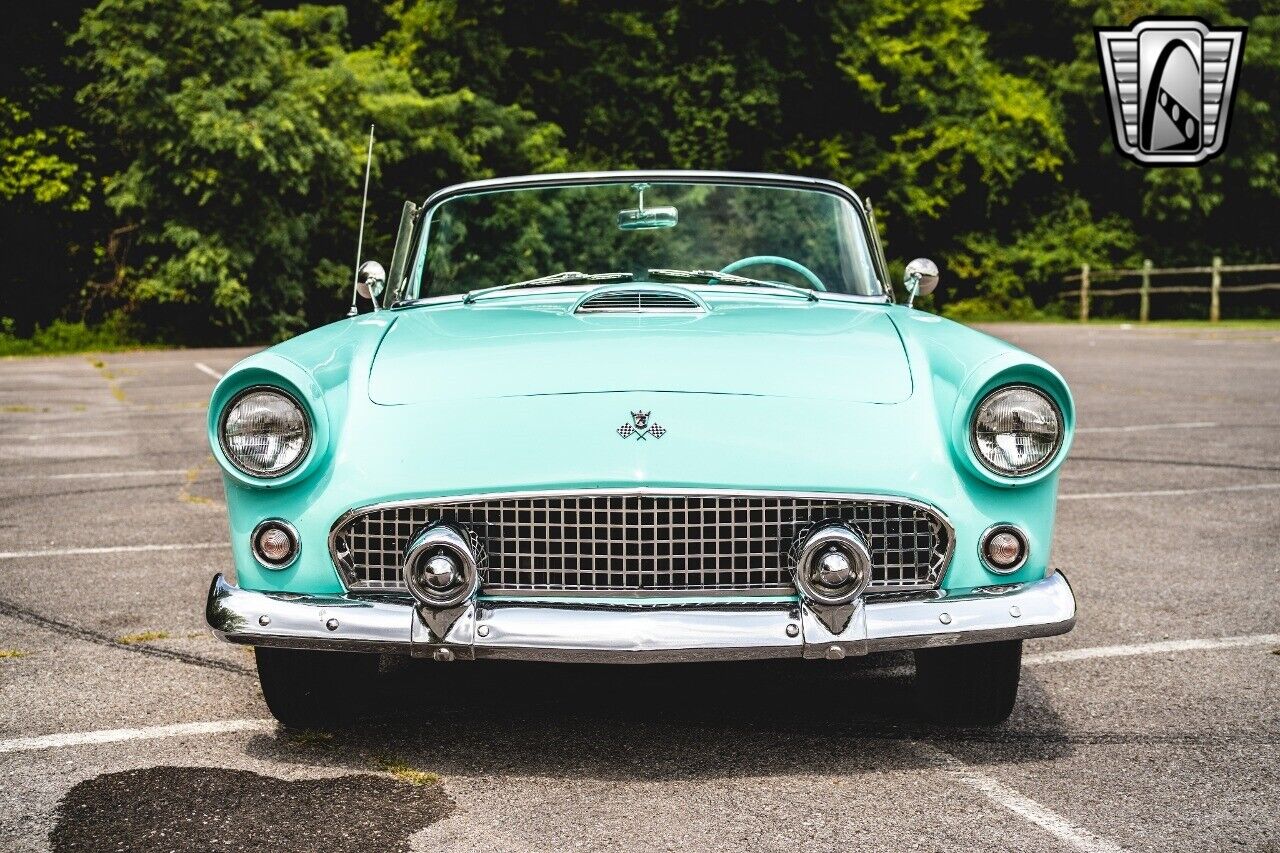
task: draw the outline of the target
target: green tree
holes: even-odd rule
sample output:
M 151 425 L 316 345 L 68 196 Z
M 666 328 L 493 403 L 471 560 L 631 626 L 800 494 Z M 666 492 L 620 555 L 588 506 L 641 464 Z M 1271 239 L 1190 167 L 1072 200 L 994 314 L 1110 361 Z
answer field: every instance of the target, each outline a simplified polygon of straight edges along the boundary
M 80 121 L 73 98 L 79 80 L 63 65 L 66 33 L 74 28 L 84 3 L 77 0 L 49 0 L 39 4 L 19 4 L 7 10 L 6 25 L 0 32 L 0 158 L 0 250 L 7 260 L 0 272 L 0 317 L 11 318 L 20 334 L 29 334 L 36 323 L 46 324 L 78 301 L 78 292 L 92 269 L 98 193 L 93 157 L 94 141 Z
M 22 6 L 0 40 L 7 63 L 0 81 L 0 247 L 25 261 L 6 267 L 4 308 L 22 333 L 57 316 L 99 318 L 119 308 L 152 336 L 184 341 L 272 340 L 334 317 L 347 299 L 367 129 L 378 126 L 367 253 L 386 258 L 401 203 L 447 183 L 494 175 L 579 168 L 673 167 L 786 171 L 840 179 L 874 200 L 891 259 L 930 254 L 947 275 L 936 305 L 953 310 L 1023 312 L 1053 303 L 1063 275 L 1085 260 L 1098 266 L 1152 259 L 1161 265 L 1275 259 L 1270 226 L 1280 213 L 1280 8 L 1271 0 L 1056 0 L 1033 4 L 1007 0 L 551 0 L 534 3 L 463 3 L 456 0 L 350 0 L 343 6 L 296 5 L 296 0 L 49 0 Z M 1193 169 L 1144 169 L 1114 152 L 1091 27 L 1128 23 L 1142 14 L 1190 15 L 1250 27 L 1229 147 L 1222 157 Z
M 1017 197 L 1057 190 L 1061 169 L 1069 154 L 1057 104 L 1045 85 L 1027 75 L 1004 67 L 989 55 L 986 32 L 975 19 L 979 0 L 875 0 L 871 3 L 722 0 L 680 0 L 663 4 L 596 2 L 464 6 L 450 0 L 414 0 L 405 4 L 387 41 L 394 53 L 408 58 L 419 86 L 449 88 L 464 80 L 491 98 L 527 105 L 565 130 L 566 145 L 583 163 L 599 167 L 652 166 L 795 171 L 838 179 L 874 198 L 895 247 L 942 256 L 960 251 L 976 220 L 1033 228 Z
M 375 121 L 382 127 L 378 180 L 400 193 L 419 194 L 426 180 L 479 176 L 501 166 L 526 170 L 557 161 L 556 134 L 519 109 L 499 107 L 465 90 L 432 97 L 418 93 L 403 70 L 373 50 L 351 50 L 346 42 L 346 15 L 341 7 L 301 6 L 293 9 L 261 11 L 242 0 L 191 0 L 162 4 L 139 0 L 105 0 L 85 15 L 76 39 L 92 77 L 79 96 L 100 135 L 113 141 L 104 197 L 117 219 L 117 233 L 130 233 L 137 244 L 127 260 L 117 257 L 118 299 L 152 327 L 181 340 L 251 340 L 287 335 L 334 315 L 348 287 L 367 125 Z M 377 200 L 388 215 L 400 205 L 385 191 Z M 375 250 L 389 239 L 375 218 Z

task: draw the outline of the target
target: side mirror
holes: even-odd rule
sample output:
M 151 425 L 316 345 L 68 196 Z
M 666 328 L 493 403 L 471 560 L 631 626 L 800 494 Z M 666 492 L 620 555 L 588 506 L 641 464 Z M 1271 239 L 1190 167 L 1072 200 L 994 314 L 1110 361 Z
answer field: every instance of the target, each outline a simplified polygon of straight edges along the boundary
M 361 265 L 357 276 L 356 287 L 357 293 L 364 298 L 372 300 L 376 303 L 384 288 L 386 280 L 386 272 L 379 262 L 371 260 L 365 262 Z
M 937 265 L 931 260 L 927 258 L 916 258 L 907 264 L 904 277 L 904 285 L 908 295 L 907 304 L 909 308 L 916 297 L 930 294 L 935 290 L 939 279 L 939 271 Z

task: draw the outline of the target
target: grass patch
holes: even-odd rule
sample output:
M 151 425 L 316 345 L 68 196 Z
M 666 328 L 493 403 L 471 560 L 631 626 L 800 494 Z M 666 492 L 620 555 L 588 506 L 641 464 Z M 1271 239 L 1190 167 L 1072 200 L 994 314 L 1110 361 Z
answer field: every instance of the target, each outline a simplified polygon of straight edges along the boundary
M 398 760 L 385 760 L 381 762 L 380 769 L 399 780 L 416 786 L 438 785 L 441 780 L 439 776 L 432 772 L 419 770 L 402 761 Z
M 305 730 L 290 731 L 287 738 L 293 743 L 298 745 L 311 746 L 326 744 L 332 741 L 334 736 L 333 733 L 325 731 L 304 729 Z
M 186 470 L 185 475 L 185 482 L 180 491 L 179 500 L 185 503 L 196 505 L 212 505 L 216 502 L 208 497 L 192 493 L 191 488 L 198 482 L 203 464 Z
M 974 297 L 950 302 L 943 307 L 941 312 L 944 317 L 963 323 L 977 323 L 1005 321 L 1028 322 L 1061 320 L 1062 318 L 1036 308 L 1030 299 L 995 300 L 984 297 Z
M 99 359 L 90 359 L 90 363 L 98 372 L 101 377 L 107 381 L 109 389 L 114 399 L 119 402 L 125 402 L 126 396 L 124 391 L 117 381 L 118 375 L 107 367 L 105 362 Z
M 26 652 L 18 649 L 8 648 L 0 648 L 0 659 L 13 659 L 26 656 Z
M 116 642 L 126 645 L 140 644 L 158 640 L 168 639 L 170 636 L 167 631 L 149 630 L 116 638 Z
M 1108 319 L 1090 320 L 1088 324 L 1109 325 L 1131 325 L 1136 328 L 1150 327 L 1157 328 L 1216 329 L 1218 328 L 1241 329 L 1280 330 L 1280 318 L 1264 319 L 1260 318 L 1250 319 L 1224 319 L 1215 323 L 1207 320 L 1193 319 L 1176 319 L 1151 321 L 1145 324 L 1141 323 L 1136 320 Z
M 0 317 L 0 356 L 62 354 L 96 351 L 100 352 L 130 350 L 145 348 L 137 338 L 129 322 L 123 315 L 116 314 L 108 317 L 99 325 L 90 325 L 81 321 L 75 322 L 55 320 L 45 327 L 36 326 L 30 338 L 21 337 L 16 334 L 14 321 L 7 317 Z
M 967 323 L 1033 322 L 1086 327 L 1091 326 L 1149 328 L 1208 330 L 1219 329 L 1231 329 L 1280 331 L 1280 319 L 1227 319 L 1214 323 L 1207 320 L 1193 319 L 1175 319 L 1151 321 L 1144 324 L 1135 319 L 1115 318 L 1104 318 L 1090 319 L 1086 324 L 1075 320 L 1058 316 L 1022 317 L 994 316 L 972 319 L 955 317 L 948 314 L 948 317 Z

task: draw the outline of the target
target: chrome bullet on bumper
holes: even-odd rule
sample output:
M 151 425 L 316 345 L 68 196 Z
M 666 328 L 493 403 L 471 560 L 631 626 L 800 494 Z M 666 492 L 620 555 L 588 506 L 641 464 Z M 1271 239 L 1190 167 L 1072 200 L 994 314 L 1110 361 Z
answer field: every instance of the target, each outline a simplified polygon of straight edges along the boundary
M 253 645 L 405 654 L 442 660 L 488 658 L 578 662 L 635 663 L 801 657 L 834 659 L 880 651 L 1050 636 L 1070 631 L 1076 619 L 1075 598 L 1065 577 L 1058 571 L 1039 582 L 981 589 L 926 599 L 857 602 L 847 626 L 836 635 L 804 603 L 746 600 L 692 604 L 642 600 L 629 605 L 474 599 L 441 637 L 434 633 L 409 599 L 360 598 L 344 595 L 317 596 L 243 590 L 217 575 L 211 584 L 205 618 L 217 636 L 229 642 Z

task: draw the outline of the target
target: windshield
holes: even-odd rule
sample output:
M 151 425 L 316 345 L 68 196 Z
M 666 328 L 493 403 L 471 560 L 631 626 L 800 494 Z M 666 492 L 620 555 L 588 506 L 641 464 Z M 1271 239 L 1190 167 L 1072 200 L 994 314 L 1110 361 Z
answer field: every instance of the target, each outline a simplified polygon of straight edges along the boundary
M 570 186 L 524 187 L 455 196 L 428 211 L 409 291 L 419 297 L 465 294 L 520 282 L 522 287 L 573 284 L 592 287 L 591 279 L 612 275 L 637 281 L 678 281 L 695 286 L 742 286 L 742 279 L 838 293 L 879 297 L 883 292 L 875 273 L 861 216 L 848 201 L 832 193 L 776 186 L 634 181 Z M 726 272 L 724 280 L 708 274 Z

